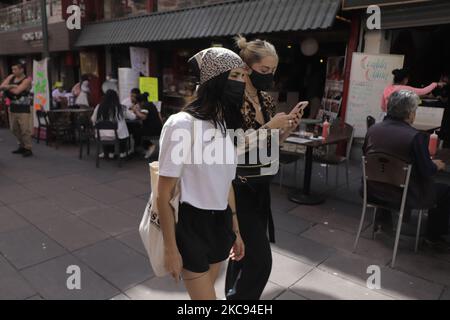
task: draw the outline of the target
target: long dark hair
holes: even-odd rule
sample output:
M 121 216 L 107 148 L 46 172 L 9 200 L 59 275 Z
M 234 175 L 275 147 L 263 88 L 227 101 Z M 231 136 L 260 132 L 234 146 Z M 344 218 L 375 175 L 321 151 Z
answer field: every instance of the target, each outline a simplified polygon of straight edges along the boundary
M 230 72 L 226 72 L 208 81 L 200 86 L 197 93 L 197 99 L 184 108 L 184 111 L 190 114 L 197 119 L 205 121 L 211 121 L 216 128 L 220 128 L 224 134 L 228 128 L 236 130 L 242 128 L 243 122 L 243 117 L 241 111 L 242 105 L 231 106 L 223 104 L 223 97 L 224 89 L 229 77 Z
M 109 121 L 119 120 L 124 118 L 123 108 L 120 102 L 119 97 L 116 91 L 112 90 L 108 90 L 105 94 L 99 106 L 98 113 L 98 120 Z

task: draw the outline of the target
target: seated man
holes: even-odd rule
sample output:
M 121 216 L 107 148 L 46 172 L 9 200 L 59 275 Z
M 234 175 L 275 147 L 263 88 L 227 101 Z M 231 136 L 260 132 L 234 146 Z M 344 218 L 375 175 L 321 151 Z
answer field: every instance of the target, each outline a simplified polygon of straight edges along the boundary
M 135 120 L 137 119 L 136 115 L 132 110 L 138 103 L 137 99 L 138 97 L 141 93 L 139 89 L 135 88 L 131 90 L 130 95 L 130 96 L 123 100 L 121 103 L 125 108 L 125 116 L 127 120 Z
M 68 104 L 66 96 L 67 92 L 64 90 L 64 86 L 63 83 L 58 81 L 54 85 L 52 93 L 53 105 L 54 109 L 59 109 L 66 108 Z
M 429 209 L 426 242 L 436 248 L 448 250 L 449 245 L 442 236 L 448 233 L 450 206 L 450 187 L 444 184 L 435 183 L 433 177 L 437 172 L 445 170 L 446 164 L 439 160 L 431 160 L 428 148 L 429 138 L 412 127 L 420 100 L 416 94 L 410 91 L 402 90 L 392 94 L 388 102 L 387 118 L 381 123 L 370 128 L 367 134 L 363 148 L 364 154 L 377 153 L 385 153 L 404 160 L 413 165 L 407 197 L 408 212 L 412 209 Z M 381 183 L 371 182 L 368 191 L 369 200 L 391 207 L 399 203 L 401 196 L 401 189 Z

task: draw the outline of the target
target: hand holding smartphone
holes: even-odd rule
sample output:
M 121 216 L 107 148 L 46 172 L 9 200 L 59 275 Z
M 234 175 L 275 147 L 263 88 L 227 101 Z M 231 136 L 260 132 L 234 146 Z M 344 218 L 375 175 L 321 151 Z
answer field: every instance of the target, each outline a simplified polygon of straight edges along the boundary
M 309 102 L 307 101 L 304 101 L 300 102 L 295 106 L 291 112 L 291 116 L 292 115 L 298 116 L 301 119 L 303 117 L 305 109 L 306 109 L 309 104 Z

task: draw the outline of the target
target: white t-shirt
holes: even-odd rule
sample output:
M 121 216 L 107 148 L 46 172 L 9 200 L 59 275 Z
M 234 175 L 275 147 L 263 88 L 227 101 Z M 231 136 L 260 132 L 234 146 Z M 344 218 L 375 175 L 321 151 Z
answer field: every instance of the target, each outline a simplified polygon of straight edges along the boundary
M 116 121 L 118 125 L 117 132 L 118 138 L 121 139 L 126 139 L 129 137 L 129 133 L 125 118 L 121 118 L 120 120 L 118 119 L 113 120 Z M 115 132 L 112 130 L 100 130 L 100 134 L 102 139 L 107 140 L 114 140 L 115 138 Z M 97 121 L 99 105 L 97 105 L 95 109 L 91 118 L 92 123 L 95 125 Z
M 124 111 L 125 119 L 130 120 L 136 120 L 137 118 L 136 114 L 128 109 L 134 106 L 131 100 L 131 97 L 127 97 L 129 98 L 125 98 L 121 103 L 124 107 Z
M 52 96 L 54 100 L 56 100 L 60 98 L 65 98 L 67 93 L 68 92 L 62 91 L 64 92 L 59 91 L 59 89 L 54 89 L 52 92 Z
M 237 160 L 236 151 L 230 136 L 224 137 L 220 129 L 216 129 L 211 122 L 198 120 L 187 113 L 181 112 L 170 117 L 164 126 L 161 134 L 159 162 L 159 175 L 165 177 L 180 178 L 181 196 L 181 203 L 187 203 L 202 210 L 225 210 L 228 206 L 228 198 L 231 184 L 235 177 Z M 192 139 L 193 133 L 196 138 Z
M 81 91 L 79 95 L 76 99 L 76 104 L 79 105 L 85 106 L 89 106 L 89 100 L 88 95 L 90 92 L 89 81 L 86 80 L 81 83 Z

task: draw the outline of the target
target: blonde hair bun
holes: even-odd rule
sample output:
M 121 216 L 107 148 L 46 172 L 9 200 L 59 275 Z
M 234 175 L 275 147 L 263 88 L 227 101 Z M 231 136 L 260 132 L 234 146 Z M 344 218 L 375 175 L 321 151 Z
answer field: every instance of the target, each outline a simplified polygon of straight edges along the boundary
M 236 45 L 240 50 L 240 56 L 247 65 L 250 66 L 261 61 L 264 57 L 271 56 L 275 57 L 278 61 L 278 55 L 276 50 L 274 46 L 270 43 L 266 41 L 257 39 L 252 41 L 247 41 L 247 39 L 241 35 L 237 35 L 235 38 Z
M 248 47 L 248 43 L 246 38 L 241 35 L 239 35 L 235 37 L 235 39 L 236 45 L 239 49 L 244 50 Z

